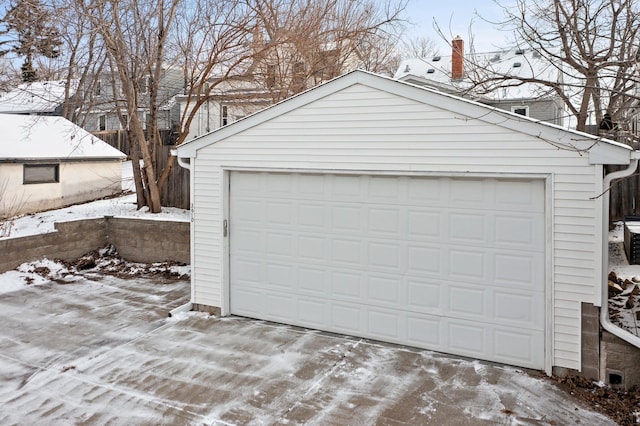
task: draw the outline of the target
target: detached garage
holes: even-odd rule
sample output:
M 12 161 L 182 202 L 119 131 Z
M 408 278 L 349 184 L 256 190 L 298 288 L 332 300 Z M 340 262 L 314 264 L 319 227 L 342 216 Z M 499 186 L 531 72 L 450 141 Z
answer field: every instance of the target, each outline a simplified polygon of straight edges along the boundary
M 603 164 L 630 164 L 632 151 L 626 146 L 567 130 L 448 95 L 357 70 L 177 148 L 180 162 L 191 169 L 192 207 L 192 304 L 219 309 L 222 315 L 233 314 L 407 345 L 547 371 L 557 366 L 581 371 L 581 304 L 602 305 L 604 229 Z

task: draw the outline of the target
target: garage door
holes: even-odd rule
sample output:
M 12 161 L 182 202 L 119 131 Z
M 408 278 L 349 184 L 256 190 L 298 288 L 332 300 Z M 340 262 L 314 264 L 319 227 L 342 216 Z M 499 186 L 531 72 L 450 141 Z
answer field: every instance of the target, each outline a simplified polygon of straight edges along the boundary
M 544 368 L 544 182 L 540 180 L 474 179 L 427 177 L 231 172 L 230 184 L 230 309 L 233 314 L 419 347 L 449 353 L 533 368 Z

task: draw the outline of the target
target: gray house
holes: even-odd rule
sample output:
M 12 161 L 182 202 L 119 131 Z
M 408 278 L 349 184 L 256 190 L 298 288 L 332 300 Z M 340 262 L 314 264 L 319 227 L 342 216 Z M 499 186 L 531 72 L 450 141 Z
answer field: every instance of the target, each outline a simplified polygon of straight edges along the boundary
M 452 52 L 450 56 L 435 55 L 423 58 L 411 58 L 402 61 L 394 77 L 399 80 L 457 95 L 491 106 L 561 126 L 566 124 L 567 115 L 562 100 L 547 87 L 535 83 L 515 84 L 503 88 L 491 80 L 491 76 L 513 76 L 519 78 L 539 78 L 549 81 L 562 81 L 563 76 L 559 69 L 531 49 L 516 48 L 493 52 L 464 54 L 464 41 L 458 37 L 452 41 Z M 479 85 L 473 82 L 487 81 Z
M 90 107 L 85 107 L 86 113 L 78 121 L 82 123 L 84 129 L 93 133 L 125 129 L 127 127 L 122 125 L 122 121 L 128 122 L 129 118 L 125 113 L 121 118 L 116 105 L 116 101 L 124 96 L 118 83 L 113 84 L 111 74 L 105 73 L 88 87 L 81 88 L 85 91 L 85 99 L 89 99 Z M 160 107 L 158 122 L 160 129 L 170 129 L 172 125 L 170 111 L 174 96 L 184 91 L 184 81 L 183 72 L 178 68 L 168 66 L 163 69 L 159 84 L 158 103 Z M 139 80 L 139 103 L 138 116 L 144 126 L 148 119 L 149 109 L 149 98 L 148 94 L 150 81 L 150 76 Z M 92 90 L 91 96 L 87 96 L 86 90 Z

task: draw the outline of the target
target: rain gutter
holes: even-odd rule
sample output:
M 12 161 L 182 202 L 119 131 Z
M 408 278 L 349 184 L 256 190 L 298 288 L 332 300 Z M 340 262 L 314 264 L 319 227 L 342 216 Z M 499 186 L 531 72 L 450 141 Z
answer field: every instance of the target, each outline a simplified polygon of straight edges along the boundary
M 629 166 L 625 169 L 607 174 L 604 178 L 603 183 L 604 194 L 603 197 L 603 212 L 602 216 L 603 220 L 602 226 L 603 238 L 603 248 L 602 252 L 603 262 L 603 279 L 600 318 L 600 323 L 605 330 L 640 349 L 640 337 L 636 336 L 612 323 L 609 317 L 608 294 L 608 269 L 609 259 L 608 236 L 609 224 L 610 188 L 612 181 L 630 176 L 636 171 L 640 157 L 640 151 L 632 151 Z
M 192 269 L 191 274 L 192 275 L 191 282 L 191 290 L 190 301 L 172 310 L 167 314 L 170 318 L 181 312 L 188 312 L 193 310 L 194 281 L 193 276 L 194 272 Z M 171 155 L 176 157 L 178 164 L 183 168 L 189 170 L 191 183 L 190 188 L 193 188 L 193 175 L 190 161 L 186 161 L 177 155 L 177 150 L 173 148 L 170 152 Z M 190 242 L 190 250 L 191 264 L 193 264 L 194 242 L 193 234 L 191 235 Z M 191 222 L 193 222 L 193 190 L 190 190 L 190 194 L 191 200 L 190 204 L 191 210 Z

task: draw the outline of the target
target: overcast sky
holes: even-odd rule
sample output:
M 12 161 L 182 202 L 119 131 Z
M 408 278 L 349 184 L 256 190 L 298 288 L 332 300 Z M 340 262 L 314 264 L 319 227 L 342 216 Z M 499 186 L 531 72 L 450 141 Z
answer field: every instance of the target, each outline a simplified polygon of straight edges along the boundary
M 408 29 L 409 34 L 423 36 L 433 39 L 442 54 L 447 54 L 449 48 L 447 42 L 434 30 L 434 19 L 449 40 L 458 34 L 465 40 L 467 46 L 470 39 L 469 32 L 473 34 L 475 47 L 477 52 L 491 51 L 506 47 L 508 34 L 499 30 L 496 26 L 485 21 L 500 21 L 503 17 L 501 8 L 496 5 L 493 0 L 409 0 L 406 12 L 407 18 L 415 25 Z

